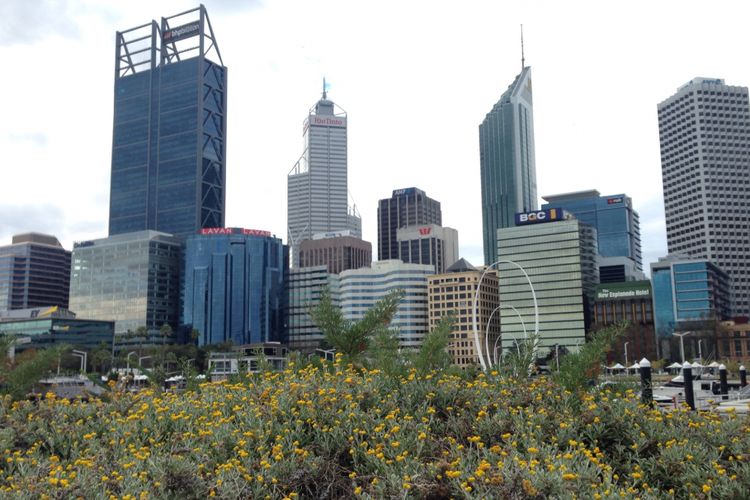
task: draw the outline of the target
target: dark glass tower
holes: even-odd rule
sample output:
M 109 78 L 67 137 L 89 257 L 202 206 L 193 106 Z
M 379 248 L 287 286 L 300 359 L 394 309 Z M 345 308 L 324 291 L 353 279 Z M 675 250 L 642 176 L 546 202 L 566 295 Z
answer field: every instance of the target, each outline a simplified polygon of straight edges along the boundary
M 399 228 L 416 225 L 426 225 L 431 224 L 442 225 L 442 219 L 440 202 L 426 196 L 425 192 L 414 187 L 394 190 L 391 198 L 379 200 L 378 213 L 378 260 L 396 259 L 400 258 L 399 249 L 399 242 L 397 238 L 397 232 Z
M 227 75 L 205 7 L 196 9 L 156 21 L 116 34 L 115 94 L 109 228 L 110 235 L 151 229 L 184 237 L 206 227 L 224 226 Z
M 48 306 L 57 306 L 68 308 L 69 296 L 71 252 L 64 249 L 56 237 L 35 233 L 27 233 L 13 236 L 12 244 L 0 247 L 0 316 L 12 310 Z
M 479 128 L 481 185 L 483 229 L 483 240 L 485 264 L 489 265 L 497 261 L 497 229 L 515 226 L 515 213 L 536 210 L 537 206 L 531 73 L 530 67 L 524 67 L 520 73 L 485 118 Z

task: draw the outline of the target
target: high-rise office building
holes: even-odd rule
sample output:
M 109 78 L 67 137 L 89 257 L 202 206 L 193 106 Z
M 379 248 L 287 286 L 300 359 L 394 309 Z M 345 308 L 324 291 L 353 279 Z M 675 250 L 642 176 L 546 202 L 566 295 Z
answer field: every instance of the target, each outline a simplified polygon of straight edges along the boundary
M 539 330 L 542 352 L 558 345 L 575 352 L 584 341 L 592 320 L 595 288 L 598 282 L 597 247 L 596 229 L 577 220 L 559 208 L 552 208 L 544 211 L 517 214 L 518 226 L 510 228 L 504 228 L 497 231 L 498 258 L 504 260 L 498 267 L 501 304 L 513 307 L 504 307 L 500 309 L 503 351 L 514 347 L 513 341 L 522 339 L 534 330 L 535 314 L 533 297 L 529 282 L 519 268 L 510 261 L 522 267 L 527 274 L 536 295 L 539 317 Z
M 70 309 L 82 318 L 110 321 L 115 320 L 115 332 L 118 336 L 142 327 L 147 329 L 152 341 L 162 341 L 158 330 L 166 323 L 176 332 L 178 324 L 180 296 L 180 265 L 182 253 L 181 240 L 170 235 L 153 231 L 142 231 L 93 240 L 74 243 L 70 279 Z
M 372 267 L 340 272 L 340 302 L 344 318 L 355 321 L 363 318 L 369 309 L 390 292 L 396 290 L 400 290 L 404 293 L 390 326 L 397 329 L 400 348 L 419 348 L 428 330 L 428 313 L 427 276 L 434 274 L 434 265 L 410 264 L 395 260 L 373 262 Z
M 457 230 L 433 224 L 417 225 L 402 227 L 397 230 L 398 252 L 397 258 L 407 263 L 425 264 L 434 265 L 437 273 L 443 273 L 449 267 L 458 260 L 458 234 Z
M 442 273 L 428 277 L 429 329 L 435 329 L 442 317 L 448 315 L 452 316 L 454 321 L 448 350 L 454 366 L 463 367 L 480 364 L 473 332 L 473 302 L 483 270 L 475 268 L 464 259 L 460 259 Z M 487 360 L 487 353 L 493 361 L 500 355 L 495 349 L 500 347 L 498 341 L 500 337 L 499 291 L 497 271 L 489 270 L 482 280 L 477 309 L 477 322 L 480 327 L 480 345 L 481 353 Z
M 378 206 L 378 260 L 399 259 L 398 229 L 410 226 L 435 224 L 439 226 L 442 225 L 442 216 L 440 202 L 430 198 L 421 190 L 411 186 L 411 188 L 399 189 L 393 191 L 391 198 L 381 199 Z
M 13 235 L 11 245 L 0 246 L 0 315 L 11 310 L 48 306 L 68 307 L 69 295 L 71 252 L 64 249 L 56 237 L 35 233 Z
M 301 242 L 299 247 L 300 267 L 312 267 L 325 265 L 329 273 L 337 274 L 345 270 L 369 267 L 372 261 L 372 247 L 371 243 L 350 235 L 350 231 L 334 233 L 324 233 L 313 235 L 313 239 Z
M 288 282 L 288 313 L 287 317 L 288 331 L 288 344 L 290 349 L 311 353 L 322 346 L 324 338 L 322 331 L 312 320 L 310 316 L 310 311 L 320 304 L 321 295 L 324 289 L 328 290 L 333 305 L 339 308 L 339 276 L 329 272 L 326 266 L 290 268 Z
M 537 208 L 533 114 L 531 72 L 530 67 L 523 67 L 521 72 L 486 116 L 479 129 L 483 240 L 485 265 L 489 265 L 497 261 L 497 229 L 514 226 L 514 215 L 519 212 L 529 212 Z
M 327 98 L 327 94 L 324 90 L 322 98 L 313 106 L 303 124 L 304 152 L 288 175 L 288 241 L 291 246 L 292 266 L 299 267 L 299 244 L 303 241 L 311 239 L 313 234 L 347 230 L 351 230 L 353 236 L 361 238 L 361 220 L 356 212 L 356 208 L 348 209 L 347 149 L 347 114 Z
M 750 110 L 747 87 L 726 85 L 722 79 L 694 78 L 670 97 L 658 104 L 658 115 L 668 252 L 707 260 L 715 264 L 730 276 L 732 283 L 732 316 L 750 316 L 750 173 Z
M 285 289 L 288 269 L 288 248 L 268 231 L 234 228 L 206 228 L 186 239 L 182 314 L 181 323 L 186 329 L 198 331 L 198 345 L 216 344 L 228 342 L 238 345 L 276 341 L 286 341 L 285 318 L 287 294 Z
M 639 216 L 632 206 L 632 199 L 624 194 L 618 194 L 607 196 L 601 196 L 597 189 L 577 192 L 546 196 L 542 198 L 549 203 L 542 204 L 542 210 L 552 207 L 559 207 L 573 214 L 575 218 L 597 229 L 599 255 L 604 258 L 617 257 L 624 257 L 633 261 L 633 265 L 620 264 L 621 274 L 611 277 L 617 281 L 644 279 L 646 276 L 630 276 L 629 272 L 634 266 L 638 271 L 642 270 L 642 259 Z M 609 274 L 613 273 L 614 269 L 608 269 Z M 611 263 L 608 267 L 615 264 Z
M 681 331 L 698 331 L 705 328 L 712 329 L 717 322 L 728 319 L 730 314 L 730 280 L 728 274 L 706 259 L 684 257 L 677 255 L 668 255 L 651 264 L 651 278 L 653 294 L 655 331 L 661 358 L 678 358 L 672 352 L 672 334 Z M 685 339 L 685 342 L 694 342 L 697 334 Z
M 154 230 L 185 237 L 203 227 L 223 227 L 225 202 L 227 69 L 223 64 L 211 24 L 204 6 L 140 26 L 116 34 L 115 87 L 109 229 L 110 235 L 146 230 Z

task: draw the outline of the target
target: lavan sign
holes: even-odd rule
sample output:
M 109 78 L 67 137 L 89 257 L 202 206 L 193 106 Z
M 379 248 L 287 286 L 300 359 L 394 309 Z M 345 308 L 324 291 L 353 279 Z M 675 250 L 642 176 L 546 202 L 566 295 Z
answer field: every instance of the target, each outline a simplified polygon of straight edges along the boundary
M 256 236 L 267 237 L 271 237 L 271 232 L 267 231 L 254 229 L 234 228 L 203 228 L 198 232 L 202 235 L 221 235 L 238 234 Z
M 549 209 L 537 211 L 520 213 L 515 213 L 515 223 L 517 226 L 531 224 L 557 221 L 563 219 L 563 210 L 560 208 L 549 208 Z

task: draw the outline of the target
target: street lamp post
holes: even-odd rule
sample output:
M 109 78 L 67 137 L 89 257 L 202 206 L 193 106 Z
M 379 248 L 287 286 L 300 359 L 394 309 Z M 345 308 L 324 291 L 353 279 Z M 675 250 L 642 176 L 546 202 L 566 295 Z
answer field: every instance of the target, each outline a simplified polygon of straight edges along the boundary
M 136 351 L 132 351 L 128 353 L 126 358 L 127 364 L 127 371 L 130 372 L 130 359 L 131 355 L 137 355 L 137 353 Z
M 535 311 L 535 335 L 538 335 L 539 327 L 539 323 L 538 306 L 535 291 L 529 277 L 524 268 L 515 262 L 504 259 L 500 259 L 485 268 L 480 276 L 474 296 L 472 313 L 473 319 L 473 330 L 475 347 L 480 361 L 481 366 L 483 371 L 487 371 L 488 367 L 481 350 L 481 343 L 478 330 L 477 317 L 477 307 L 481 284 L 486 273 L 491 269 L 501 263 L 508 263 L 515 266 L 521 271 L 528 282 L 530 287 Z M 489 353 L 486 353 L 489 362 L 491 362 Z
M 680 333 L 674 332 L 671 334 L 674 336 L 678 336 L 680 339 L 680 350 L 681 354 L 682 362 L 685 363 L 684 344 L 684 336 L 685 336 L 692 333 L 691 331 L 688 331 Z
M 629 342 L 625 342 L 624 345 L 624 351 L 625 367 L 628 368 L 628 349 L 627 349 Z
M 698 339 L 698 357 L 701 361 L 702 363 L 702 350 L 701 346 L 702 342 L 703 339 Z

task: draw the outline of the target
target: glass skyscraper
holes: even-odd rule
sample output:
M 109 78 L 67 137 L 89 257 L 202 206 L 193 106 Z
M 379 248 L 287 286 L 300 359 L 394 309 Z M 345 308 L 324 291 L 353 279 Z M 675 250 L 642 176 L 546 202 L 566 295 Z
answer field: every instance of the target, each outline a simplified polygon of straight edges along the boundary
M 657 263 L 651 263 L 651 279 L 653 291 L 654 313 L 654 324 L 658 343 L 662 350 L 661 357 L 669 357 L 669 340 L 674 332 L 697 328 L 695 323 L 711 323 L 729 318 L 730 312 L 730 283 L 728 275 L 714 264 L 704 259 L 694 259 L 672 255 L 660 259 Z
M 116 34 L 115 91 L 109 228 L 110 235 L 151 229 L 184 237 L 202 227 L 220 227 L 224 226 L 227 76 L 206 10 L 202 6 L 193 10 L 146 24 Z
M 11 244 L 0 247 L 0 317 L 12 310 L 23 309 L 44 306 L 54 306 L 68 308 L 70 275 L 71 252 L 64 249 L 56 237 L 37 233 L 27 233 L 13 236 Z
M 188 237 L 186 241 L 182 318 L 181 323 L 188 329 L 198 330 L 198 345 L 215 344 L 229 342 L 238 345 L 276 341 L 286 341 L 287 290 L 285 289 L 288 271 L 288 249 L 281 240 L 264 231 L 235 228 L 210 228 Z
M 347 114 L 327 98 L 325 90 L 322 97 L 309 112 L 303 126 L 304 150 L 303 155 L 288 174 L 288 241 L 291 247 L 293 266 L 299 267 L 299 244 L 303 241 L 311 239 L 315 234 L 350 230 L 353 237 L 362 238 L 361 220 L 354 208 L 348 209 L 347 144 Z
M 732 280 L 732 316 L 750 316 L 750 173 L 750 110 L 747 87 L 726 85 L 722 79 L 695 78 L 678 89 L 676 93 L 657 105 L 668 253 L 708 260 L 726 272 Z
M 597 190 L 584 191 L 547 196 L 542 198 L 549 203 L 542 204 L 542 210 L 554 207 L 559 207 L 573 214 L 575 218 L 597 229 L 599 255 L 603 257 L 625 257 L 633 261 L 636 270 L 642 270 L 642 258 L 639 215 L 633 208 L 631 198 L 622 193 L 608 196 L 601 196 Z
M 181 241 L 170 235 L 153 231 L 142 231 L 75 243 L 72 258 L 70 285 L 70 309 L 83 318 L 110 321 L 115 320 L 115 333 L 119 335 L 130 331 L 134 332 L 140 327 L 146 327 L 153 341 L 159 339 L 159 328 L 168 323 L 176 332 L 179 310 Z
M 486 116 L 479 128 L 483 237 L 485 264 L 489 265 L 497 261 L 497 230 L 501 228 L 514 227 L 514 213 L 535 210 L 537 205 L 531 72 L 530 67 L 525 67 Z

